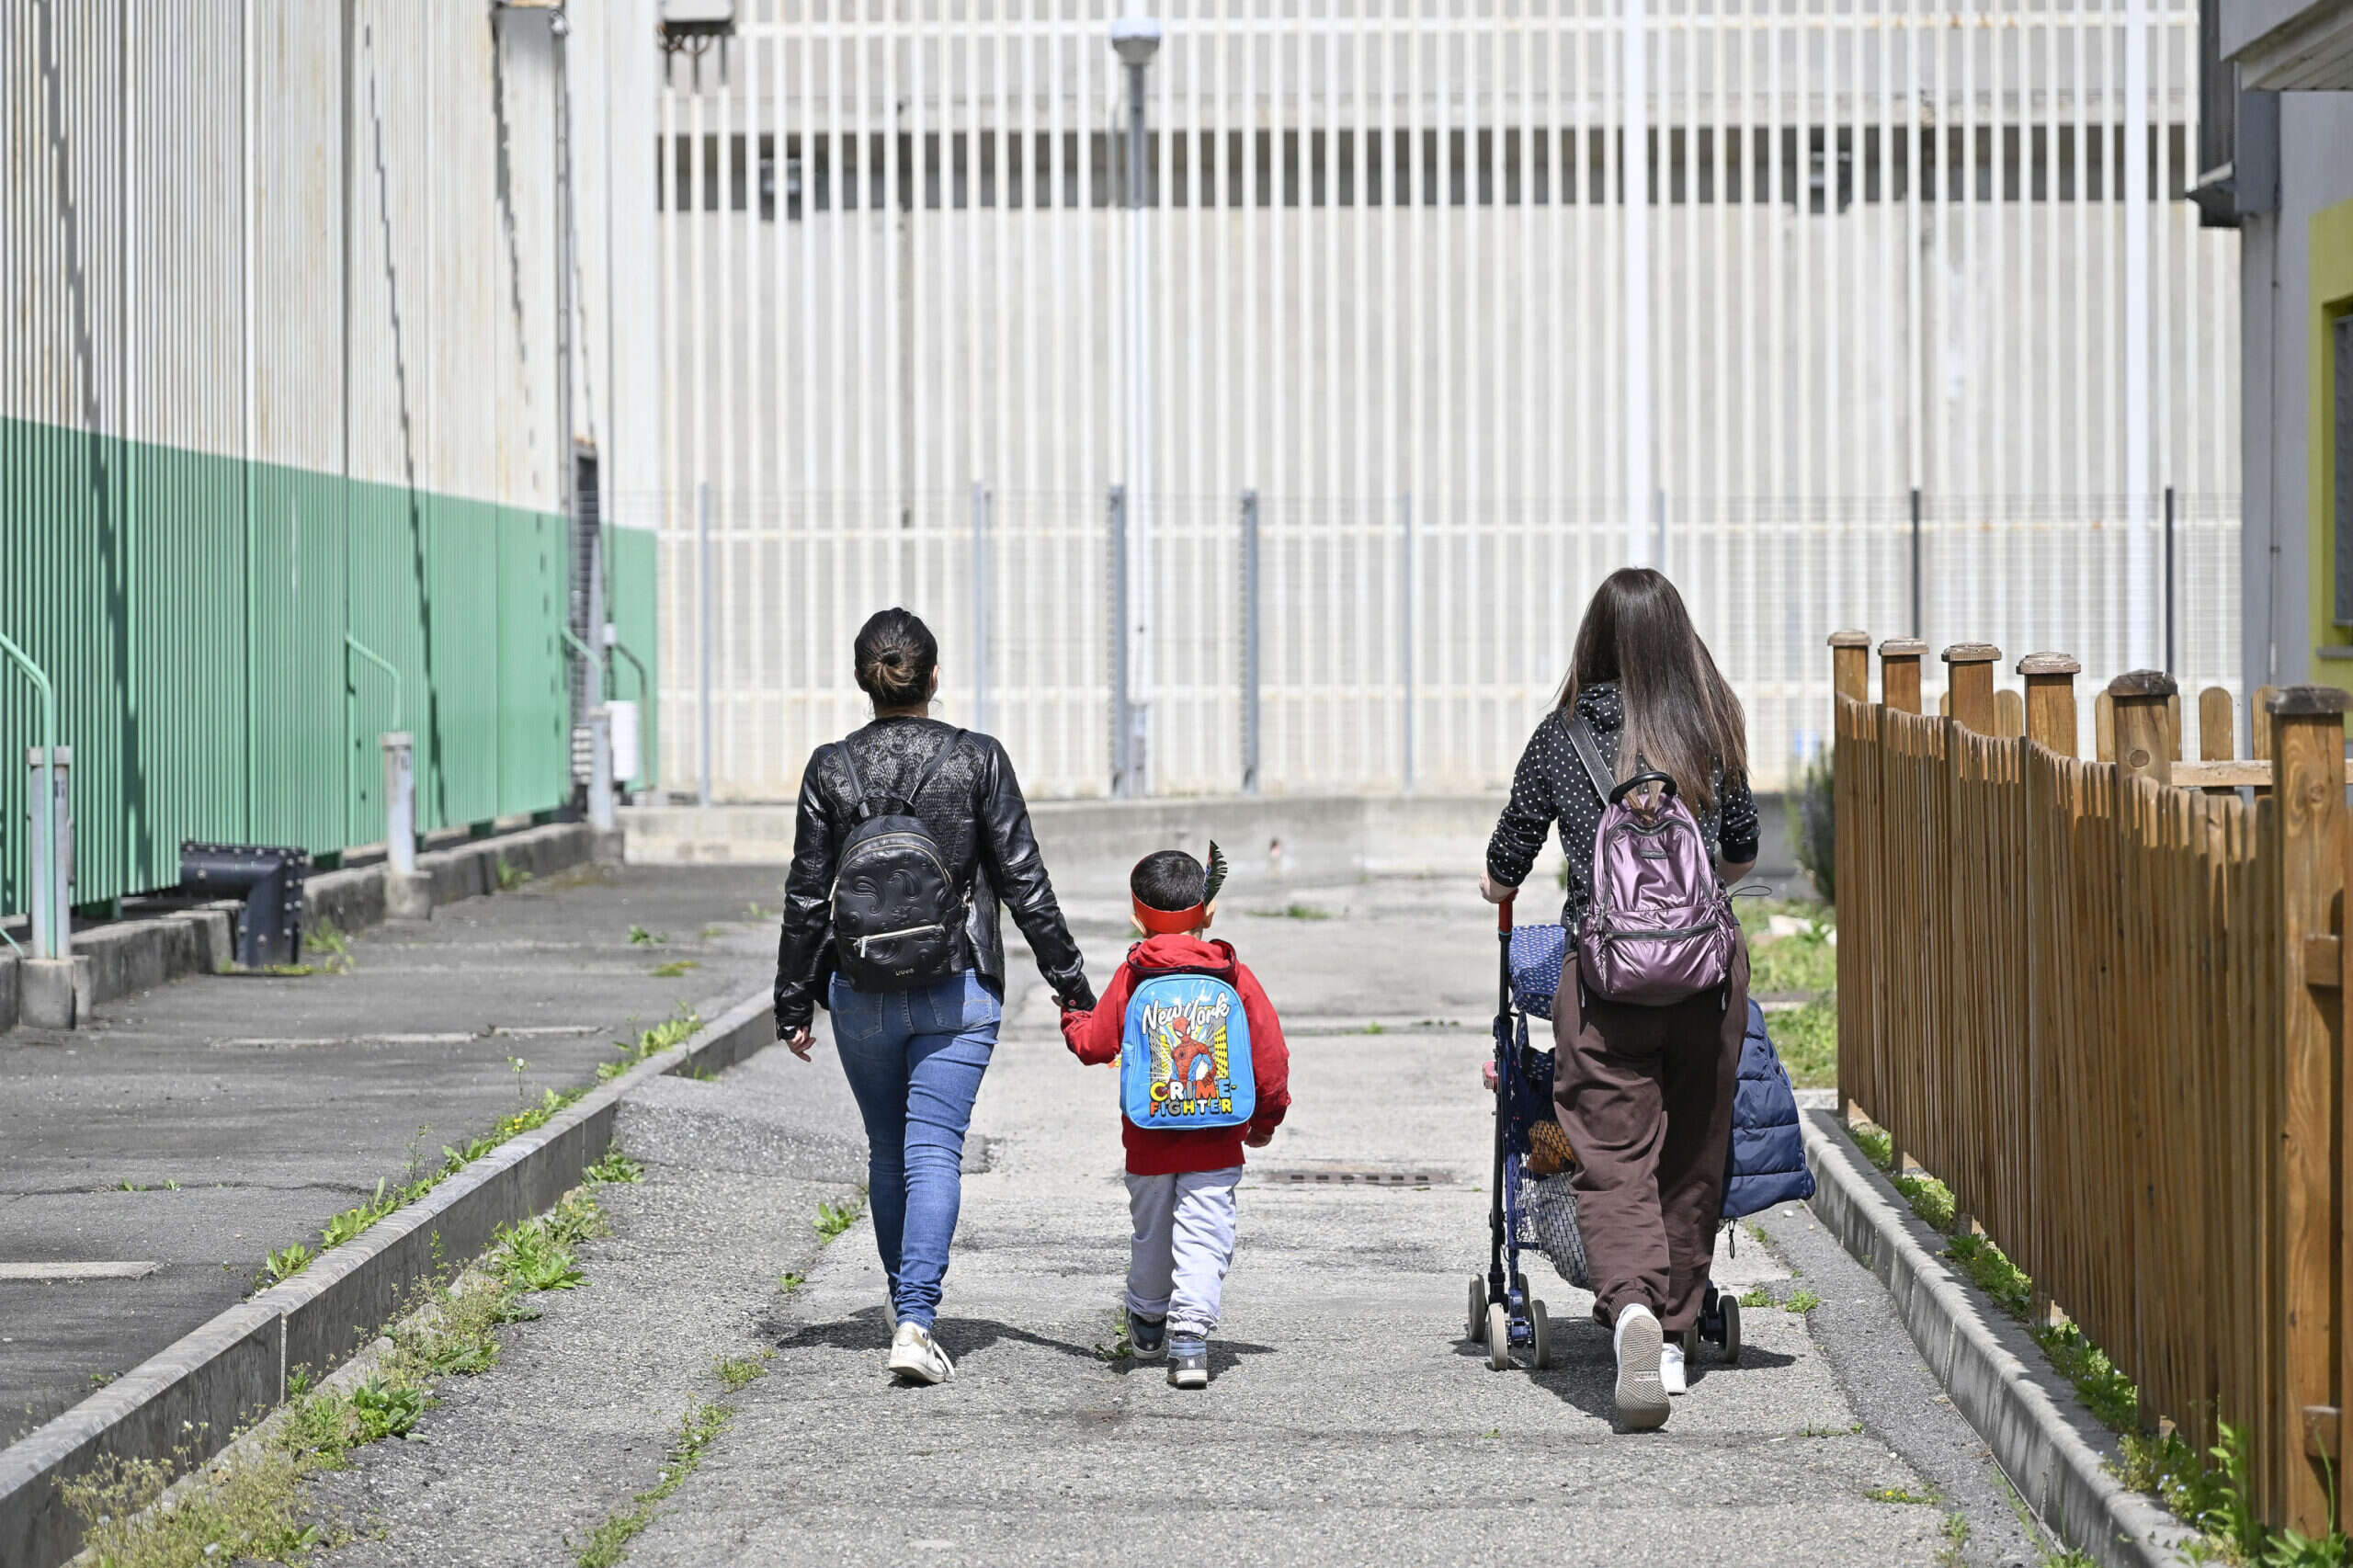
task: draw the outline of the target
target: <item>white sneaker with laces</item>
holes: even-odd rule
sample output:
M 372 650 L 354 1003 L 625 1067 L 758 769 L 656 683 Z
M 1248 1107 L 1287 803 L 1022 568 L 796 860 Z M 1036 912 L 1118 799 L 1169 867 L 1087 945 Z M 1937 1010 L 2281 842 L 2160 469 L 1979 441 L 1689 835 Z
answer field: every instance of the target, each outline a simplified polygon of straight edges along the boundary
M 1661 1377 L 1664 1346 L 1663 1331 L 1654 1314 L 1645 1304 L 1634 1303 L 1620 1308 L 1612 1335 L 1619 1366 L 1614 1396 L 1618 1413 L 1627 1431 L 1653 1431 L 1665 1424 L 1671 1408 Z
M 1672 1338 L 1664 1344 L 1661 1353 L 1660 1373 L 1662 1383 L 1668 1396 L 1681 1396 L 1688 1392 L 1684 1347 Z
M 903 1381 L 936 1385 L 954 1381 L 955 1369 L 951 1359 L 923 1326 L 907 1322 L 897 1326 L 886 1364 L 889 1370 Z

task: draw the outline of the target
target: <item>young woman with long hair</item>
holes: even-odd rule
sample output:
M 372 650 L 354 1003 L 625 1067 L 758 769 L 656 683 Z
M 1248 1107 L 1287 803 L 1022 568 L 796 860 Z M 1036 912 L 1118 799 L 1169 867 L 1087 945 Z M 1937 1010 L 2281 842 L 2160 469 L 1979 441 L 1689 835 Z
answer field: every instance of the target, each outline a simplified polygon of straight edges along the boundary
M 1608 1002 L 1565 976 L 1555 1004 L 1555 1101 L 1577 1164 L 1573 1180 L 1599 1320 L 1612 1328 L 1619 1366 L 1616 1398 L 1621 1420 L 1631 1430 L 1661 1426 L 1686 1381 L 1677 1335 L 1698 1318 L 1712 1259 L 1746 1011 L 1748 960 L 1736 947 L 1725 985 L 1664 1007 Z M 1570 873 L 1563 922 L 1574 932 L 1591 901 L 1594 846 L 1604 801 L 1572 749 L 1571 723 L 1581 719 L 1617 780 L 1651 769 L 1670 776 L 1708 840 L 1721 881 L 1735 882 L 1756 861 L 1759 825 L 1748 786 L 1744 714 L 1669 580 L 1654 570 L 1627 568 L 1610 574 L 1595 593 L 1583 619 L 1557 706 L 1538 725 L 1515 772 L 1511 795 L 1492 835 L 1480 887 L 1491 903 L 1513 898 L 1556 822 Z

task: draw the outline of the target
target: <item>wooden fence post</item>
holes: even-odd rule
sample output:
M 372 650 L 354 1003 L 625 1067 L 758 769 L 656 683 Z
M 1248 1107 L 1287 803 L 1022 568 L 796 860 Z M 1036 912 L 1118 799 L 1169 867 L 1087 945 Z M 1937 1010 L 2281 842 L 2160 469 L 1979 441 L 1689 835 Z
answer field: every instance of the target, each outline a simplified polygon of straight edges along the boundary
M 2200 721 L 2201 761 L 2230 761 L 2235 759 L 2233 705 L 2229 692 L 2220 686 L 2209 686 L 2199 694 L 2198 710 Z M 2236 789 L 2227 786 L 2209 786 L 2204 792 L 2209 797 L 2228 798 L 2236 796 Z
M 2174 679 L 2162 672 L 2143 670 L 2119 676 L 2106 688 L 2113 705 L 2115 733 L 2115 761 L 2122 776 L 2152 778 L 2160 785 L 2169 785 L 2174 751 L 2166 732 L 2170 729 L 2169 702 L 2177 692 Z
M 2341 919 L 2345 883 L 2345 714 L 2353 699 L 2336 687 L 2300 686 L 2279 691 L 2267 701 L 2280 861 L 2284 1050 L 2280 1114 L 2279 1312 L 2284 1378 L 2288 1526 L 2315 1537 L 2327 1530 L 2333 1509 L 2322 1458 L 2345 1485 L 2344 1448 L 2338 1435 L 2340 1351 L 2337 1336 L 2341 1258 L 2337 1220 L 2341 1175 L 2333 1153 L 2340 1139 L 2342 1011 Z
M 1830 634 L 1828 641 L 1832 653 L 1835 695 L 1868 702 L 1870 633 L 1862 631 L 1838 631 Z
M 2051 751 L 2072 758 L 2078 755 L 2077 714 L 2074 680 L 2081 669 L 2078 660 L 2061 653 L 2037 653 L 2021 659 L 2017 668 L 2025 684 L 2025 733 L 2029 740 Z
M 1951 718 L 1975 733 L 1991 736 L 1996 734 L 1996 708 L 1993 685 L 1994 665 L 2000 657 L 1999 649 L 1989 643 L 1974 642 L 1950 645 L 1940 655 L 1947 665 Z
M 1912 639 L 1891 639 L 1881 642 L 1881 702 L 1888 708 L 1915 714 L 1922 713 L 1920 663 L 1927 651 L 1926 642 Z

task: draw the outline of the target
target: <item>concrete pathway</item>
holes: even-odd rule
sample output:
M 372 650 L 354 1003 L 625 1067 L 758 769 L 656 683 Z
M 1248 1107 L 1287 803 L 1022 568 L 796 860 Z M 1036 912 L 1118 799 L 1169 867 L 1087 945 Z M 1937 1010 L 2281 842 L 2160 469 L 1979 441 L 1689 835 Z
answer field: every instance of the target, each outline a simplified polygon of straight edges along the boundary
M 1227 928 L 1290 1020 L 1297 1109 L 1245 1181 L 1241 1246 L 1206 1393 L 1168 1389 L 1159 1368 L 1108 1358 L 1127 1244 L 1113 1074 L 1077 1067 L 1054 1034 L 1051 1001 L 1025 971 L 982 1099 L 940 1335 L 961 1368 L 951 1387 L 898 1388 L 882 1372 L 881 1277 L 864 1222 L 821 1250 L 808 1221 L 858 1175 L 854 1118 L 830 1054 L 804 1065 L 774 1050 L 711 1084 L 666 1083 L 623 1112 L 623 1144 L 650 1167 L 644 1187 L 607 1190 L 617 1234 L 587 1248 L 588 1288 L 551 1298 L 495 1371 L 449 1383 L 413 1444 L 379 1444 L 320 1495 L 360 1536 L 335 1563 L 563 1562 L 656 1477 L 680 1417 L 706 1400 L 732 1404 L 735 1418 L 629 1551 L 639 1564 L 1214 1561 L 1238 1562 L 2000 1563 L 2035 1560 L 1973 1434 L 1944 1405 L 1872 1282 L 1793 1207 L 1767 1220 L 1775 1253 L 1745 1237 L 1721 1278 L 1824 1297 L 1813 1315 L 1752 1309 L 1741 1364 L 1706 1367 L 1663 1435 L 1612 1433 L 1609 1352 L 1586 1298 L 1531 1264 L 1559 1330 L 1556 1370 L 1495 1373 L 1461 1336 L 1464 1284 L 1485 1253 L 1487 1103 L 1477 1080 L 1494 975 L 1490 916 L 1461 888 L 1376 883 L 1319 893 L 1232 899 Z M 1337 1191 L 1294 1179 L 1339 1165 L 1437 1172 L 1427 1189 Z M 1098 973 L 1121 951 L 1120 900 L 1070 899 Z M 764 1377 L 722 1391 L 716 1360 L 767 1353 Z M 1330 918 L 1253 918 L 1247 911 L 1297 902 Z
M 441 1160 L 441 1147 L 487 1133 L 527 1096 L 588 1084 L 621 1040 L 687 1006 L 709 1016 L 773 973 L 773 914 L 751 919 L 749 905 L 779 906 L 781 869 L 660 869 L 585 868 L 508 892 L 444 907 L 431 923 L 380 926 L 353 935 L 350 972 L 291 978 L 208 976 L 182 980 L 101 1006 L 95 1026 L 74 1033 L 17 1029 L 0 1036 L 0 1264 L 47 1264 L 66 1278 L 0 1278 L 0 1444 L 44 1421 L 243 1297 L 268 1251 L 299 1242 L 317 1249 L 320 1227 L 335 1214 Z M 92 1262 L 155 1263 L 143 1278 L 74 1278 Z M 667 940 L 633 943 L 632 926 Z

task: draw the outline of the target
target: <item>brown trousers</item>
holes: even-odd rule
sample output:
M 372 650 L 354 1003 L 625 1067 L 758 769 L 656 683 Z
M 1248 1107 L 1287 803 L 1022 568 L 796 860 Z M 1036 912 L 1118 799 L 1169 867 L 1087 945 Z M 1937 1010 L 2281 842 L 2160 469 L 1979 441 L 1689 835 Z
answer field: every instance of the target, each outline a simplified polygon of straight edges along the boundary
M 1749 966 L 1744 943 L 1735 949 L 1728 985 L 1668 1006 L 1628 1006 L 1582 994 L 1573 950 L 1555 1012 L 1555 1091 L 1561 1120 L 1578 1161 L 1573 1182 L 1599 1323 L 1611 1325 L 1620 1306 L 1638 1301 L 1649 1306 L 1670 1334 L 1693 1324 L 1703 1303 L 1721 1207 L 1739 1062 L 1745 1028 Z

